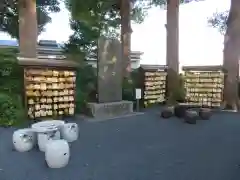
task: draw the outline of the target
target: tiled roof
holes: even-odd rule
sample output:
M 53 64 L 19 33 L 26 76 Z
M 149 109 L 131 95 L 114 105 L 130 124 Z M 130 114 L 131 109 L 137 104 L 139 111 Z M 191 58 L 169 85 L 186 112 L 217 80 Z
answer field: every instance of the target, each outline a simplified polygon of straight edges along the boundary
M 17 40 L 0 40 L 0 46 L 5 46 L 18 47 L 18 45 L 19 45 Z M 59 48 L 63 47 L 63 44 L 58 44 L 60 43 L 57 44 Z
M 0 46 L 10 46 L 17 47 L 18 45 L 18 41 L 16 40 L 0 40 Z
M 56 41 L 41 40 L 39 41 L 38 50 L 38 58 L 44 58 L 48 57 L 60 59 L 65 59 L 65 57 L 62 53 L 63 47 L 65 45 L 57 43 Z M 0 40 L 0 48 L 3 47 L 18 47 L 18 41 L 16 40 Z M 143 53 L 139 51 L 132 51 L 130 55 L 131 57 L 131 61 L 139 61 L 141 58 L 141 56 Z M 97 61 L 97 57 L 96 56 L 92 56 L 94 57 L 88 58 L 88 61 Z

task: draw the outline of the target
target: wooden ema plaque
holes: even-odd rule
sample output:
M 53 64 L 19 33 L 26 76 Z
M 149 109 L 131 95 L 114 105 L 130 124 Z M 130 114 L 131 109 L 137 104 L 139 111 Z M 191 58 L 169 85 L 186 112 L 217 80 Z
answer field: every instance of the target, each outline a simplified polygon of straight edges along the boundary
M 41 60 L 36 60 L 37 62 L 32 62 L 30 61 L 27 65 L 24 61 L 24 71 L 25 97 L 26 109 L 29 119 L 35 119 L 47 117 L 54 117 L 73 116 L 75 112 L 75 99 L 76 77 L 76 72 L 73 67 L 61 66 L 57 66 L 50 63 L 47 65 L 41 64 L 40 66 L 39 64 Z M 57 60 L 48 60 L 51 61 L 59 61 Z
M 143 89 L 142 90 L 142 98 L 140 102 L 142 107 L 147 107 L 165 102 L 166 98 L 166 83 L 167 71 L 166 73 L 167 68 L 166 66 L 154 65 L 141 65 L 139 69 L 140 73 L 139 84 L 139 88 Z
M 183 66 L 184 76 L 184 81 L 186 92 L 186 97 L 185 99 L 187 104 L 196 106 L 207 107 L 220 107 L 223 100 L 224 78 L 224 74 L 222 66 Z

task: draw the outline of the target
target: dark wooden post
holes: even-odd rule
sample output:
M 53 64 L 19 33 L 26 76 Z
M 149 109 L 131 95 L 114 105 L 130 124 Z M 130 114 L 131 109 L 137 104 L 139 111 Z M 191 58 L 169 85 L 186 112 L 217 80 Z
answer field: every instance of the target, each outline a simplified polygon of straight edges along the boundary
M 176 89 L 179 83 L 178 81 L 179 63 L 179 0 L 168 0 L 167 3 L 167 22 L 166 26 L 167 34 L 167 48 L 166 59 L 168 68 L 167 85 L 168 99 L 173 93 L 174 89 Z
M 19 36 L 20 56 L 22 57 L 31 58 L 35 58 L 37 53 L 37 36 L 38 32 L 37 23 L 36 2 L 36 0 L 19 0 Z
M 226 72 L 224 87 L 224 104 L 225 108 L 228 107 L 233 108 L 231 109 L 238 110 L 237 106 L 239 106 L 238 97 L 238 93 L 239 71 L 239 58 L 240 52 L 239 54 L 240 38 L 240 22 L 239 24 L 240 18 L 240 1 L 238 0 L 231 0 L 231 4 L 230 11 L 227 23 L 227 30 L 225 35 L 224 46 L 224 53 L 223 51 L 224 56 L 224 60 L 223 65 Z
M 131 48 L 131 33 L 132 33 L 130 16 L 131 8 L 131 0 L 121 0 L 120 12 L 121 16 L 121 38 L 122 48 L 123 70 L 123 74 L 125 78 L 129 78 L 130 77 L 131 65 L 131 60 L 130 56 Z

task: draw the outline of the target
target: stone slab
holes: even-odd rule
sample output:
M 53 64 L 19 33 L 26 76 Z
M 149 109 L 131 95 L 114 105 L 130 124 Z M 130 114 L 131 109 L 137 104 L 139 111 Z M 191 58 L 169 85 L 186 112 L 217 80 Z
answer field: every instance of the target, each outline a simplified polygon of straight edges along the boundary
M 88 108 L 90 109 L 91 115 L 92 117 L 100 119 L 106 118 L 110 118 L 118 116 L 125 115 L 132 113 L 133 113 L 133 102 L 129 101 L 121 101 L 117 102 L 99 103 L 88 103 Z
M 124 115 L 117 116 L 113 117 L 103 118 L 85 118 L 85 121 L 90 122 L 99 122 L 111 120 L 121 119 L 130 117 L 135 116 L 143 115 L 146 113 L 142 112 L 132 112 L 132 113 Z
M 98 43 L 98 66 L 97 70 L 98 76 L 98 101 L 99 103 L 114 102 L 121 101 L 122 99 L 122 68 L 121 47 L 121 43 L 116 39 L 111 39 L 104 37 L 100 37 Z

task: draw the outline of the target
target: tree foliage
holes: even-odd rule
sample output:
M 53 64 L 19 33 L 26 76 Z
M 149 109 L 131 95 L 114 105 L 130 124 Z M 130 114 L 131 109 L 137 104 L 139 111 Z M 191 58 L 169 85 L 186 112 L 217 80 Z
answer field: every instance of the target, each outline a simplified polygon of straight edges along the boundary
M 218 13 L 220 12 L 218 12 L 214 13 L 212 17 L 208 19 L 209 26 L 210 24 L 213 27 L 218 29 L 221 34 L 224 34 L 226 32 L 227 26 L 227 21 L 229 13 L 229 11 L 225 11 L 223 12 Z
M 1 1 L 0 8 L 0 31 L 2 31 L 7 33 L 13 38 L 18 38 L 18 29 L 19 31 L 18 24 L 18 4 L 19 0 L 3 0 L 3 4 Z M 45 25 L 51 21 L 51 16 L 50 18 L 49 13 L 54 12 L 58 12 L 60 11 L 59 4 L 59 0 L 38 0 L 36 1 L 37 5 L 36 10 L 37 8 L 38 26 L 38 33 L 40 34 L 44 29 Z
M 120 25 L 120 1 L 122 0 L 88 0 L 87 2 L 82 0 L 65 0 L 65 2 L 66 6 L 71 13 L 72 17 L 72 19 L 77 20 L 83 21 L 89 24 L 94 23 L 101 21 L 107 22 L 104 24 L 107 25 L 114 23 L 112 22 L 117 23 Z M 130 0 L 132 5 L 131 17 L 133 21 L 139 23 L 143 22 L 144 18 L 147 14 L 147 10 L 152 7 L 155 6 L 166 7 L 167 3 L 168 0 Z M 195 1 L 195 2 L 202 1 L 204 0 L 180 0 L 180 3 L 185 3 L 183 4 L 189 3 Z
M 96 41 L 100 35 L 105 35 L 113 38 L 119 38 L 119 32 L 121 20 L 120 13 L 120 0 L 90 0 L 86 1 L 80 0 L 65 0 L 65 4 L 67 8 L 71 14 L 71 19 L 70 26 L 74 33 L 70 38 L 67 47 L 74 51 L 81 51 L 81 53 L 88 54 L 93 51 L 91 50 L 96 48 Z M 167 3 L 167 0 L 132 0 L 131 20 L 137 23 L 142 23 L 147 14 L 148 9 L 154 6 L 166 7 Z M 188 3 L 194 1 L 202 1 L 200 0 L 181 0 L 180 3 Z

